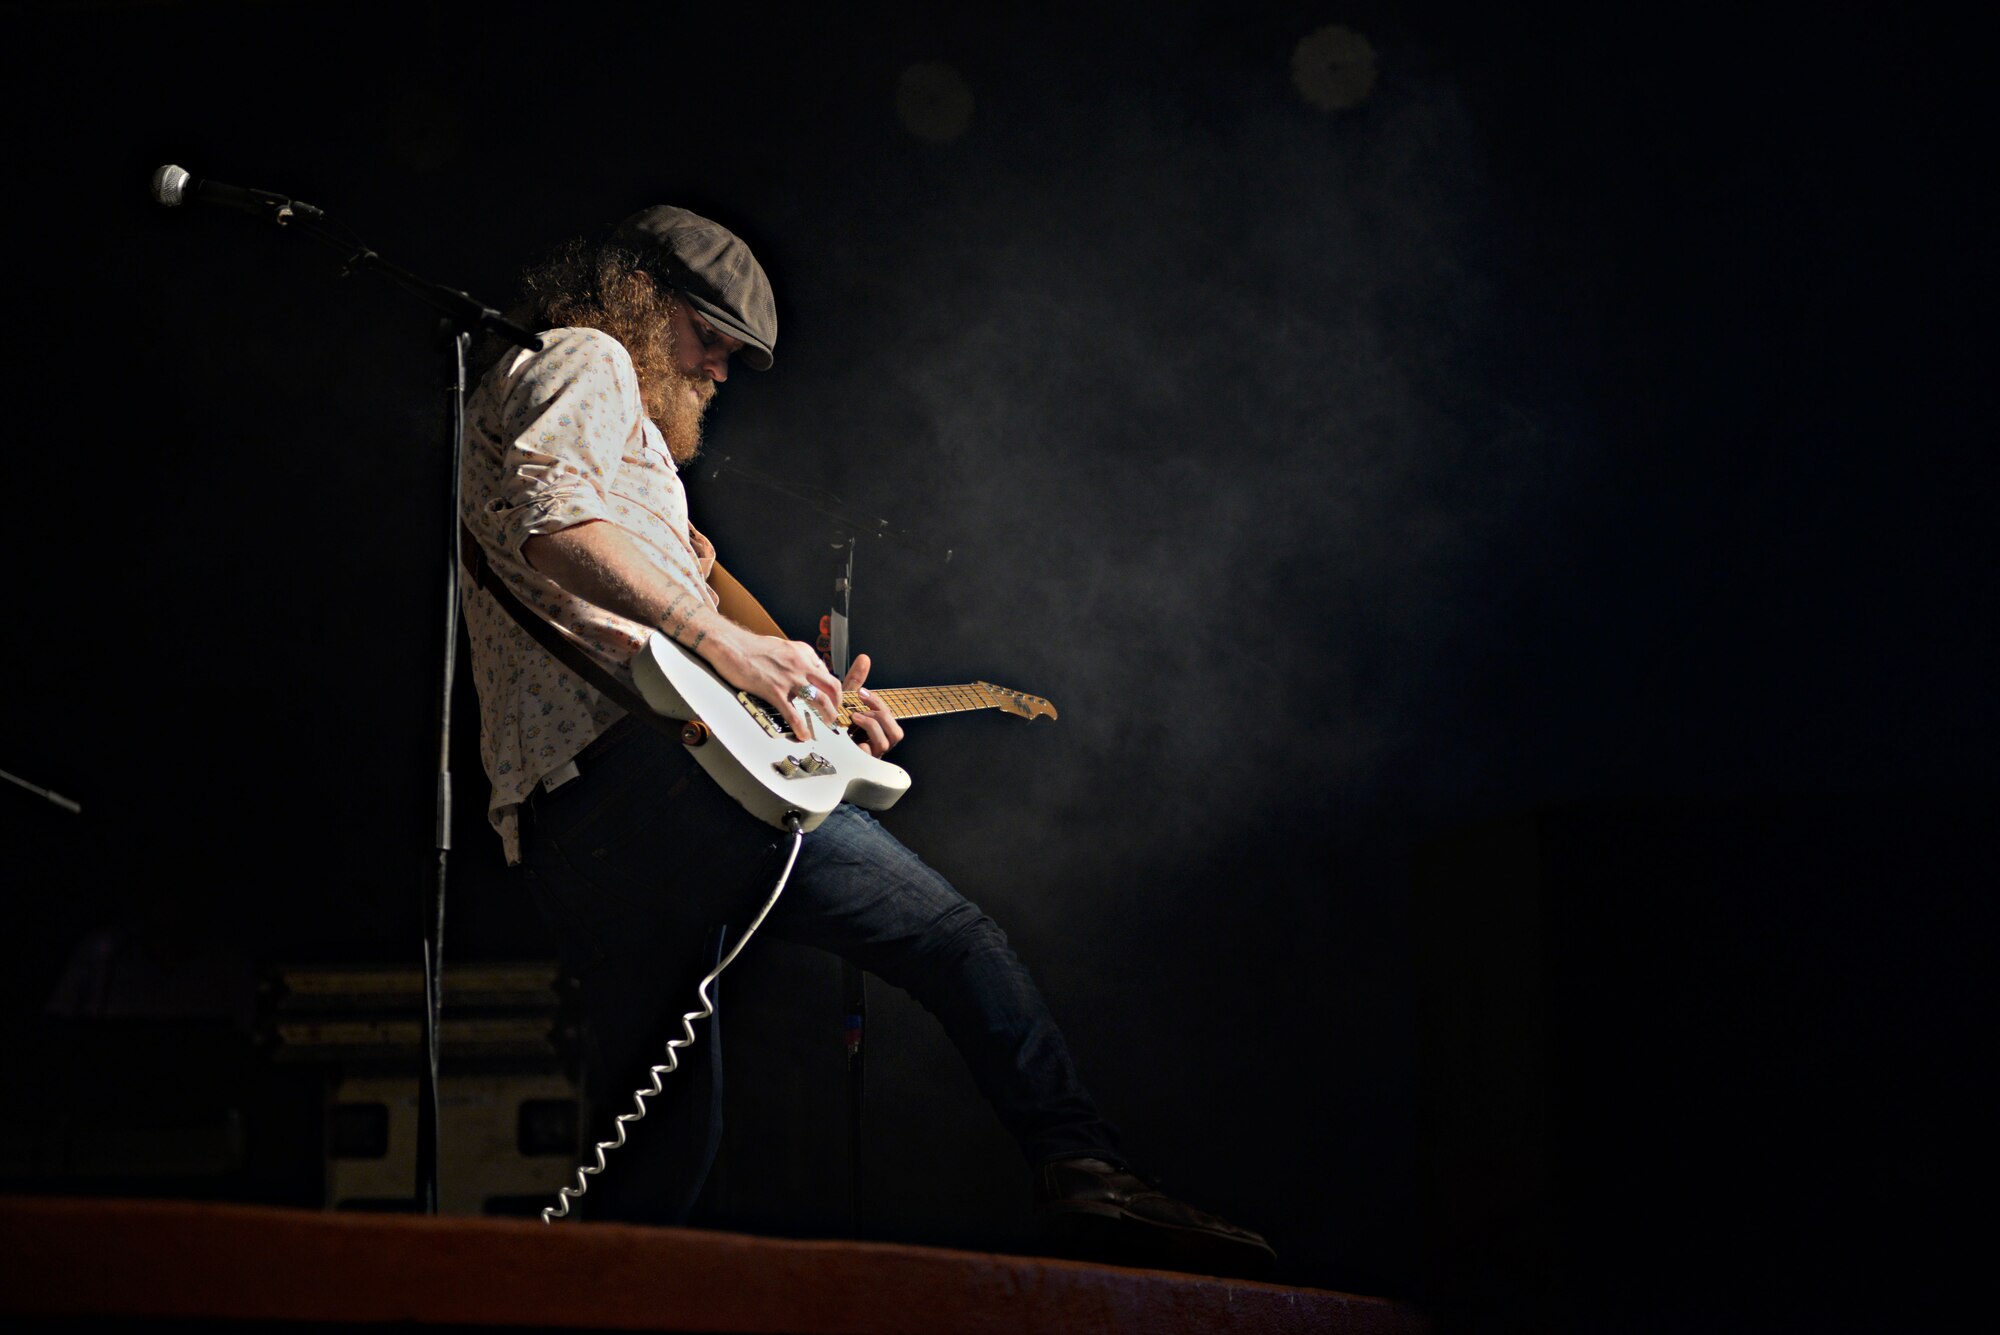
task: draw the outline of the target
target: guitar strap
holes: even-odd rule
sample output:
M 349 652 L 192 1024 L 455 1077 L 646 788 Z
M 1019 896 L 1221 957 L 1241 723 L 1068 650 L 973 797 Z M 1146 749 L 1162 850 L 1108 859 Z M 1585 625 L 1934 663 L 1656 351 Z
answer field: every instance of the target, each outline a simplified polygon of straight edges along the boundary
M 478 587 L 486 591 L 538 643 L 566 667 L 631 714 L 679 740 L 682 720 L 669 720 L 652 709 L 635 691 L 624 685 L 547 621 L 533 612 L 494 574 L 476 538 L 461 524 L 460 557 Z M 712 564 L 709 582 L 720 598 L 719 612 L 733 622 L 755 632 L 784 638 L 784 632 L 755 598 L 717 561 Z
M 747 589 L 730 574 L 719 561 L 712 562 L 708 581 L 719 597 L 719 612 L 729 620 L 753 632 L 783 639 L 790 638 Z

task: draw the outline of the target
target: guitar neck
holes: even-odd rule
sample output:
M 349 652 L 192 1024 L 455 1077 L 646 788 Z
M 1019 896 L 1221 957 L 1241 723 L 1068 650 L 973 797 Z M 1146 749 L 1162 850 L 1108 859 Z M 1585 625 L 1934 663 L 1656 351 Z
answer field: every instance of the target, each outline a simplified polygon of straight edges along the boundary
M 904 719 L 1002 707 L 999 702 L 977 684 L 906 688 L 887 688 L 874 691 L 898 718 Z M 843 708 L 851 709 L 862 704 L 859 694 L 850 692 L 843 695 Z

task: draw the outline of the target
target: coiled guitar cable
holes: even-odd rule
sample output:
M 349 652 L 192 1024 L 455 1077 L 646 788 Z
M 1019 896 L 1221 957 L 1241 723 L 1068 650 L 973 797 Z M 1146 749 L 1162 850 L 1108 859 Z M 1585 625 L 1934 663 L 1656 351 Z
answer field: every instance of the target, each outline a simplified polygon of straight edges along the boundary
M 732 947 L 697 986 L 698 1009 L 682 1014 L 683 1035 L 667 1040 L 664 1062 L 648 1067 L 649 1085 L 633 1091 L 633 1110 L 614 1117 L 614 1138 L 594 1144 L 594 1164 L 580 1164 L 575 1173 L 575 1184 L 560 1187 L 556 1204 L 539 1211 L 545 1225 L 568 1216 L 571 1201 L 583 1197 L 589 1189 L 589 1178 L 606 1171 L 606 1152 L 621 1148 L 627 1141 L 627 1124 L 645 1119 L 648 1099 L 663 1092 L 663 1077 L 677 1070 L 680 1052 L 696 1042 L 695 1022 L 712 1017 L 715 1008 L 708 991 L 724 970 L 735 960 L 775 906 L 787 883 L 803 842 L 802 817 L 798 812 L 788 812 L 784 819 L 793 841 L 781 873 L 766 901 Z

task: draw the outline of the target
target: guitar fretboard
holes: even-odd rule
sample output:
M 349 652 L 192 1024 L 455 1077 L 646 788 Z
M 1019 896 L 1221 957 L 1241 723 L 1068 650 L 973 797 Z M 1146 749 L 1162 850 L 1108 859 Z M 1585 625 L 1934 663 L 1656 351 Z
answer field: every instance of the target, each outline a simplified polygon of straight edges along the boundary
M 984 689 L 974 684 L 908 688 L 888 688 L 873 692 L 901 719 L 996 708 L 998 704 Z M 843 709 L 851 709 L 862 704 L 859 694 L 850 692 L 842 696 Z

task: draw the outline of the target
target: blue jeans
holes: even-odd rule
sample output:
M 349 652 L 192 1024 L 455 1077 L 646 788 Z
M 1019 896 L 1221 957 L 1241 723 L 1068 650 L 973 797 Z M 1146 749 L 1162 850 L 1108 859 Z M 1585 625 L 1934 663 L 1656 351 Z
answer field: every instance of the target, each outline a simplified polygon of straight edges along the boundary
M 627 719 L 579 757 L 579 776 L 551 793 L 537 792 L 523 809 L 523 853 L 533 895 L 555 935 L 564 964 L 582 981 L 586 1041 L 583 1064 L 594 1140 L 610 1138 L 612 1115 L 631 1110 L 631 1094 L 695 1005 L 695 985 L 761 905 L 781 868 L 789 837 L 753 819 L 707 778 L 684 748 L 651 728 Z M 844 804 L 805 839 L 790 881 L 761 934 L 835 952 L 906 991 L 942 1023 L 981 1090 L 1032 1165 L 1081 1154 L 1123 1163 L 1115 1130 L 1099 1113 L 1076 1073 L 1069 1049 L 1034 982 L 997 925 L 865 812 Z M 582 1208 L 589 1217 L 681 1223 L 694 1204 L 721 1142 L 720 979 L 717 1016 L 696 1025 L 697 1040 L 621 1148 L 592 1182 Z

